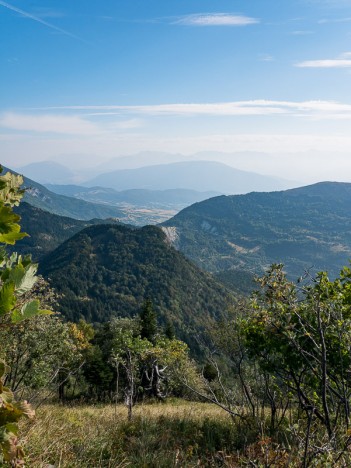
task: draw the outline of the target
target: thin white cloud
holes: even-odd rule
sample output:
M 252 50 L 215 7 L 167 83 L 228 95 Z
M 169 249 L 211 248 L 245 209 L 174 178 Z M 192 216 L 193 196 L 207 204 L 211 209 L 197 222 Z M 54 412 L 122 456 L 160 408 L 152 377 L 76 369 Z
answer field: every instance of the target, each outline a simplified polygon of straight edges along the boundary
M 184 25 L 191 26 L 245 26 L 255 24 L 259 22 L 259 20 L 251 17 L 240 15 L 235 15 L 227 13 L 203 13 L 201 14 L 194 14 L 182 17 L 173 23 L 174 24 Z
M 16 131 L 16 135 L 20 132 L 27 132 L 31 134 L 54 134 L 84 136 L 105 136 L 137 129 L 143 127 L 144 123 L 142 119 L 138 118 L 111 120 L 109 117 L 107 121 L 94 121 L 89 118 L 97 116 L 105 116 L 116 115 L 116 113 L 87 113 L 82 116 L 77 115 L 57 114 L 28 114 L 24 114 L 12 112 L 4 112 L 0 117 L 0 128 Z
M 329 19 L 324 19 L 318 20 L 318 24 L 338 23 L 340 23 L 351 22 L 351 17 L 343 17 L 345 18 Z
M 333 59 L 329 59 L 309 60 L 300 62 L 294 65 L 300 68 L 328 68 L 326 69 L 335 68 L 351 68 L 351 52 L 346 52 Z
M 316 60 L 304 61 L 297 64 L 296 65 L 297 67 L 302 68 L 350 68 L 351 66 L 351 60 L 339 59 L 327 59 L 325 60 Z
M 0 1 L 0 6 L 2 6 L 10 10 L 20 14 L 25 17 L 33 20 L 51 29 L 70 37 L 85 43 L 87 43 L 86 41 L 75 35 L 65 30 L 45 21 L 39 17 L 16 7 L 8 3 L 1 0 Z
M 333 101 L 304 101 L 300 102 L 290 101 L 256 100 L 242 101 L 211 103 L 192 103 L 168 104 L 125 106 L 116 105 L 100 106 L 74 106 L 45 108 L 41 110 L 91 111 L 94 111 L 108 115 L 115 113 L 119 115 L 124 113 L 138 115 L 161 116 L 165 115 L 174 116 L 270 116 L 276 115 L 298 117 L 312 117 L 336 119 L 337 118 L 351 118 L 351 105 Z
M 24 131 L 40 133 L 51 133 L 77 135 L 89 135 L 99 133 L 99 128 L 91 122 L 85 120 L 78 116 L 56 115 L 47 114 L 45 115 L 33 115 L 12 113 L 8 112 L 0 116 L 0 127 L 18 131 Z

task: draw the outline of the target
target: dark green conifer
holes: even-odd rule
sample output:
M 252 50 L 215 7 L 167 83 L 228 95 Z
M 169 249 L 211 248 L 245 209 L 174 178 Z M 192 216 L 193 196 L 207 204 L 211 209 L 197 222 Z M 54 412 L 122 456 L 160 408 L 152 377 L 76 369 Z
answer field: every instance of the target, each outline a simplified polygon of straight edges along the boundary
M 140 312 L 141 332 L 141 337 L 147 339 L 154 344 L 157 331 L 157 315 L 154 310 L 152 302 L 150 299 L 146 299 L 144 302 Z
M 167 319 L 165 325 L 164 329 L 164 333 L 167 338 L 171 340 L 175 338 L 175 329 L 173 323 L 170 319 Z

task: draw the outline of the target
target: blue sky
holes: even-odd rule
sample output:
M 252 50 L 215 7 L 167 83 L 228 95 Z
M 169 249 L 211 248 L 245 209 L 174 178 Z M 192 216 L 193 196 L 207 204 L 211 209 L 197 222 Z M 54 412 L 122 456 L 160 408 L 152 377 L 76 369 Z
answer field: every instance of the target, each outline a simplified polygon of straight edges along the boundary
M 1 50 L 0 148 L 3 163 L 16 167 L 35 161 L 52 159 L 76 166 L 83 164 L 92 166 L 110 158 L 142 151 L 161 151 L 188 154 L 206 150 L 233 153 L 247 151 L 265 153 L 261 156 L 231 157 L 236 167 L 306 180 L 330 179 L 351 181 L 351 5 L 349 0 L 242 0 L 238 1 L 150 0 L 106 0 L 102 1 L 62 0 L 13 0 L 6 2 L 0 1 L 0 30 Z

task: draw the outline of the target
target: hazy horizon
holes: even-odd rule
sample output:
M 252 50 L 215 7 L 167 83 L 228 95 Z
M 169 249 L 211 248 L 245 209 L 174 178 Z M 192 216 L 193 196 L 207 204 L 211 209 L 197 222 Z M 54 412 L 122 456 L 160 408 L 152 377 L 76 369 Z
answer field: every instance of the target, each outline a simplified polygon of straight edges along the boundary
M 208 151 L 213 152 L 213 159 L 239 169 L 306 183 L 327 180 L 351 182 L 351 103 L 349 92 L 351 61 L 351 6 L 347 0 L 294 0 L 276 5 L 275 0 L 229 1 L 190 0 L 186 2 L 134 1 L 126 2 L 107 0 L 103 3 L 61 0 L 52 2 L 15 0 L 9 3 L 0 1 L 0 37 L 6 46 L 1 52 L 3 90 L 0 108 L 0 148 L 3 164 L 16 168 L 35 162 L 49 160 L 59 162 L 71 169 L 92 168 L 113 159 L 148 151 L 183 155 L 191 159 L 197 152 Z
M 66 169 L 79 176 L 74 180 L 78 184 L 89 179 L 92 175 L 106 173 L 112 170 L 136 169 L 148 166 L 157 166 L 163 164 L 172 164 L 176 162 L 214 161 L 242 171 L 250 172 L 292 182 L 294 186 L 311 184 L 324 181 L 351 182 L 351 176 L 345 175 L 342 162 L 348 155 L 342 153 L 333 155 L 334 166 L 328 168 L 327 164 L 321 164 L 321 161 L 327 162 L 330 157 L 329 153 L 317 152 L 303 152 L 290 155 L 285 159 L 279 154 L 272 154 L 256 152 L 240 152 L 232 153 L 208 151 L 188 154 L 145 151 L 128 155 L 124 154 L 118 157 L 95 160 L 91 159 L 87 165 L 84 156 L 79 155 L 73 160 L 69 156 L 65 157 L 39 160 L 33 160 L 27 163 L 14 162 L 10 159 L 2 158 L 2 164 L 15 170 L 20 170 L 32 164 L 57 163 Z M 291 160 L 294 155 L 296 163 L 287 168 L 287 161 Z M 67 184 L 73 182 L 68 180 Z

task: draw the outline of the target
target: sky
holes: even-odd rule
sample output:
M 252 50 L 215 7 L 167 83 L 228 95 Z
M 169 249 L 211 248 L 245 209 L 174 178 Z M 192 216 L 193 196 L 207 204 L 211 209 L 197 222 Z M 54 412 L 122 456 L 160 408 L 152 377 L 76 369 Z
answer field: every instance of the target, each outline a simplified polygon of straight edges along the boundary
M 55 160 L 73 168 L 96 166 L 109 159 L 145 151 L 158 151 L 188 155 L 203 151 L 219 152 L 215 157 L 239 168 L 303 181 L 330 180 L 351 181 L 351 0 L 103 0 L 13 0 L 6 2 L 0 0 L 0 151 L 2 164 L 15 168 L 37 161 Z

